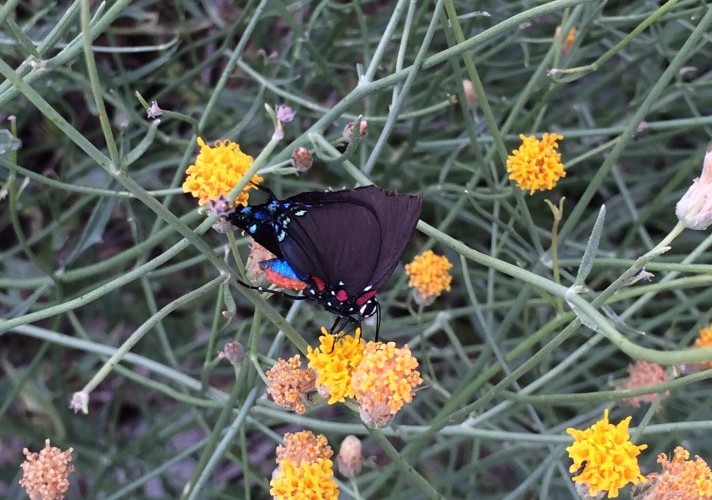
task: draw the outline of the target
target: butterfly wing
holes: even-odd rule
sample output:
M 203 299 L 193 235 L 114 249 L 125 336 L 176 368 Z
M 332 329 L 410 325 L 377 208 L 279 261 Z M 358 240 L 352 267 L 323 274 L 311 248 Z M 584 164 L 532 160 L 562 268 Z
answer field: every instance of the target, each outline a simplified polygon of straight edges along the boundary
M 324 281 L 328 288 L 345 290 L 349 297 L 357 296 L 367 287 L 378 290 L 390 276 L 401 258 L 419 217 L 423 198 L 416 196 L 393 194 L 372 185 L 355 189 L 331 192 L 307 192 L 288 199 L 308 208 L 299 216 L 292 216 L 285 228 L 285 236 L 280 246 L 285 258 L 298 274 L 305 279 L 315 276 Z

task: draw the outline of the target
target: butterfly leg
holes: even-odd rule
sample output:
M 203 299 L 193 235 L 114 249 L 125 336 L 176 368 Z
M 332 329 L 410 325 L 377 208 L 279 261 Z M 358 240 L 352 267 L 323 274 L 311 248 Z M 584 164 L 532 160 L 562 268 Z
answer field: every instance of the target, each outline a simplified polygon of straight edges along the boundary
M 340 330 L 340 328 L 338 328 L 339 325 L 343 319 L 342 317 L 338 316 L 337 316 L 329 331 L 330 334 L 334 335 L 335 333 L 336 332 Z
M 250 184 L 254 185 L 257 189 L 266 193 L 270 198 L 271 199 L 277 199 L 277 198 L 273 192 L 273 191 L 266 187 L 250 181 Z

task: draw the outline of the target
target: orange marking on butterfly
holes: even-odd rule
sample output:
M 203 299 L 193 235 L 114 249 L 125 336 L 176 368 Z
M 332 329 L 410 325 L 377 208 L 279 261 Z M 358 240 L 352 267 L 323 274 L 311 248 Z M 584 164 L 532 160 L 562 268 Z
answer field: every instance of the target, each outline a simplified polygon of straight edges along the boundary
M 276 285 L 280 287 L 295 290 L 302 290 L 306 288 L 307 284 L 303 281 L 287 277 L 267 267 L 263 270 L 267 279 Z

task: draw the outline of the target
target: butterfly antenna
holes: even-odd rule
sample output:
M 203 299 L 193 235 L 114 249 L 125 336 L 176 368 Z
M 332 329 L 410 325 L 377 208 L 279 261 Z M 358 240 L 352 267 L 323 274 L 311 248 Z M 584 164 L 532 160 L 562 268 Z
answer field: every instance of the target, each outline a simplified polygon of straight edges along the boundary
M 380 304 L 377 300 L 376 303 L 376 317 L 377 315 L 376 325 L 375 342 L 378 342 L 380 329 L 381 321 L 381 313 Z
M 257 189 L 264 192 L 268 194 L 271 199 L 275 199 L 277 198 L 273 192 L 273 191 L 268 188 L 264 186 L 251 181 L 250 180 L 250 184 L 254 185 Z

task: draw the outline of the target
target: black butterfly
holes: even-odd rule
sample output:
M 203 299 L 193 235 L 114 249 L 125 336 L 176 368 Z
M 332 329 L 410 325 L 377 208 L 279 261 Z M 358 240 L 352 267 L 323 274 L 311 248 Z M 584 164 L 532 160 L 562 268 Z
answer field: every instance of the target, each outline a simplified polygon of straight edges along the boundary
M 274 254 L 277 258 L 262 262 L 260 266 L 272 280 L 285 280 L 302 285 L 304 297 L 314 301 L 338 316 L 330 332 L 337 332 L 350 323 L 358 325 L 366 318 L 378 313 L 376 339 L 380 325 L 380 308 L 376 295 L 394 271 L 415 228 L 422 206 L 422 197 L 389 192 L 372 185 L 354 189 L 335 191 L 315 191 L 302 193 L 280 201 L 267 188 L 259 187 L 269 195 L 268 201 L 262 204 L 243 207 L 230 214 L 227 219 L 234 225 L 243 229 L 261 245 Z

